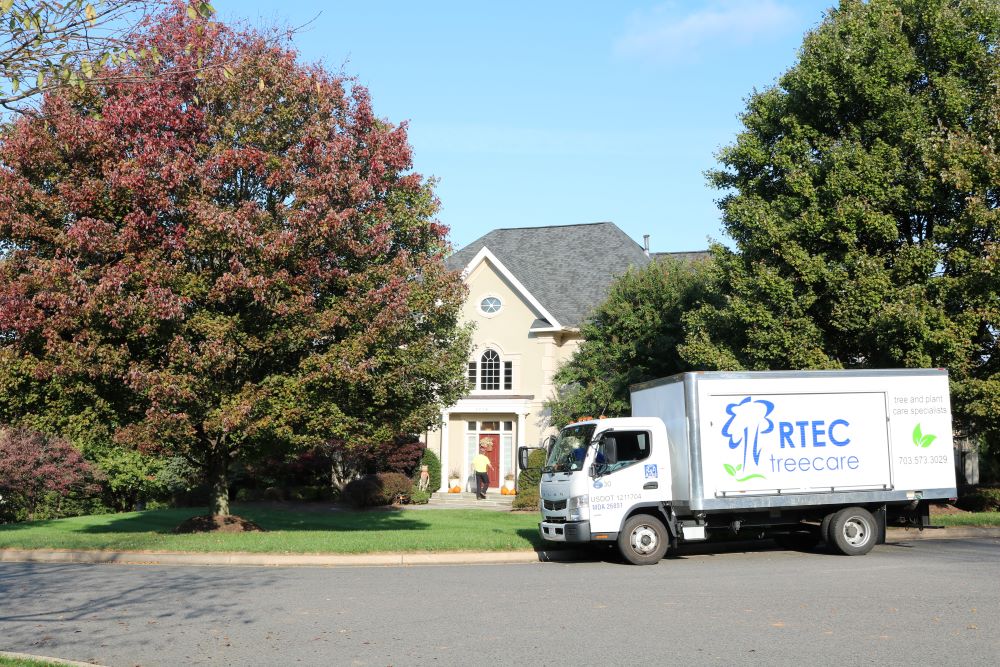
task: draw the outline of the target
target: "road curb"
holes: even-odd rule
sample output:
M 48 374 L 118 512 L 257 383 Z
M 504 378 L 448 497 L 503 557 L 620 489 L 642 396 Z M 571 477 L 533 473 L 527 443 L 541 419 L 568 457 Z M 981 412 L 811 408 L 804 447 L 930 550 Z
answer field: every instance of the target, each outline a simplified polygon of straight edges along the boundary
M 313 554 L 138 552 L 117 551 L 0 549 L 0 562 L 154 565 L 244 566 L 251 567 L 379 567 L 472 564 L 506 564 L 573 561 L 585 558 L 593 552 L 577 549 L 543 550 L 523 550 L 500 552 L 439 552 L 376 554 Z M 890 528 L 887 532 L 887 543 L 940 539 L 1000 538 L 1000 527 L 951 527 L 942 529 L 912 530 Z
M 888 542 L 942 539 L 991 538 L 1000 538 L 1000 527 L 955 526 L 944 528 L 926 529 L 922 530 L 899 528 L 888 528 L 886 537 Z
M 451 552 L 429 553 L 363 554 L 351 555 L 333 554 L 215 553 L 133 552 L 72 550 L 36 550 L 0 549 L 0 562 L 152 565 L 187 565 L 277 567 L 321 567 L 402 566 L 507 563 L 533 563 L 555 560 L 552 552 L 519 551 L 505 552 Z

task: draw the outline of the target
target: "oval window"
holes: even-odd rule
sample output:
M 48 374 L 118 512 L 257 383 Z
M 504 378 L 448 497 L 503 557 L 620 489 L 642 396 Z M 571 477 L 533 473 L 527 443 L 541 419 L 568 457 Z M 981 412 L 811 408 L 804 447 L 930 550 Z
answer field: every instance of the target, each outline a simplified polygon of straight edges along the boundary
M 480 303 L 480 310 L 485 314 L 491 315 L 499 312 L 502 306 L 502 301 L 497 297 L 493 296 L 489 296 L 482 299 Z

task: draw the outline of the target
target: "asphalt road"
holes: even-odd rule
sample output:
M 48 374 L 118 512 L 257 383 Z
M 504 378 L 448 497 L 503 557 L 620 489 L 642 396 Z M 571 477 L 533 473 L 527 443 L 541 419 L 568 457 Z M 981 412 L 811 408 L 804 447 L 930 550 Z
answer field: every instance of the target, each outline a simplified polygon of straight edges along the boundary
M 523 664 L 527 665 L 744 664 L 775 665 L 996 665 L 1000 660 L 1000 539 L 918 541 L 880 546 L 868 556 L 853 558 L 761 548 L 750 551 L 709 552 L 702 548 L 645 568 L 596 559 L 587 562 L 452 566 L 308 568 L 214 567 L 0 563 L 0 649 L 113 665 L 418 665 Z

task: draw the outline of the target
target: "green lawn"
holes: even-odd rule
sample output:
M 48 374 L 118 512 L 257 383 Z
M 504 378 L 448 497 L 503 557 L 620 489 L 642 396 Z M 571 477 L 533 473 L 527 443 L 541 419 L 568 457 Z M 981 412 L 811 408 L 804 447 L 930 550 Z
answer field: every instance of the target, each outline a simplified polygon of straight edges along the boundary
M 9 656 L 0 655 L 0 667 L 58 667 L 59 663 L 50 662 L 41 660 L 7 657 Z
M 0 548 L 45 549 L 74 549 L 143 551 L 285 553 L 334 553 L 339 554 L 459 551 L 507 551 L 543 547 L 537 532 L 538 514 L 446 509 L 409 510 L 337 511 L 322 509 L 299 511 L 263 506 L 234 506 L 233 512 L 257 523 L 268 532 L 233 534 L 173 534 L 173 529 L 185 519 L 205 512 L 198 508 L 164 510 L 80 517 L 0 526 Z M 1000 526 L 1000 512 L 959 514 L 933 514 L 931 523 L 948 526 Z
M 461 550 L 496 551 L 531 549 L 542 544 L 537 532 L 538 516 L 534 513 L 511 513 L 474 510 L 376 510 L 364 512 L 321 510 L 296 511 L 266 507 L 236 505 L 231 511 L 260 525 L 266 532 L 231 534 L 173 534 L 173 529 L 185 519 L 206 512 L 200 508 L 177 509 L 90 516 L 0 526 L 0 548 L 44 549 L 137 550 L 196 552 L 304 553 L 329 553 L 428 552 Z
M 1000 512 L 972 512 L 961 514 L 935 514 L 932 510 L 931 523 L 935 525 L 952 526 L 973 526 L 996 527 L 1000 526 Z

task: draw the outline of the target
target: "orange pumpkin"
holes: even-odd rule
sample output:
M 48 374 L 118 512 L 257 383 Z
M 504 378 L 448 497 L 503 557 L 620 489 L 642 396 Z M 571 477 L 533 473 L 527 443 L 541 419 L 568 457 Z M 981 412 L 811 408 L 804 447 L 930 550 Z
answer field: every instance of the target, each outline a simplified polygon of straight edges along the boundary
M 449 493 L 459 493 L 462 491 L 461 490 L 460 486 L 454 486 L 449 489 Z
M 507 495 L 509 494 L 509 490 L 505 487 L 501 487 L 501 495 Z

